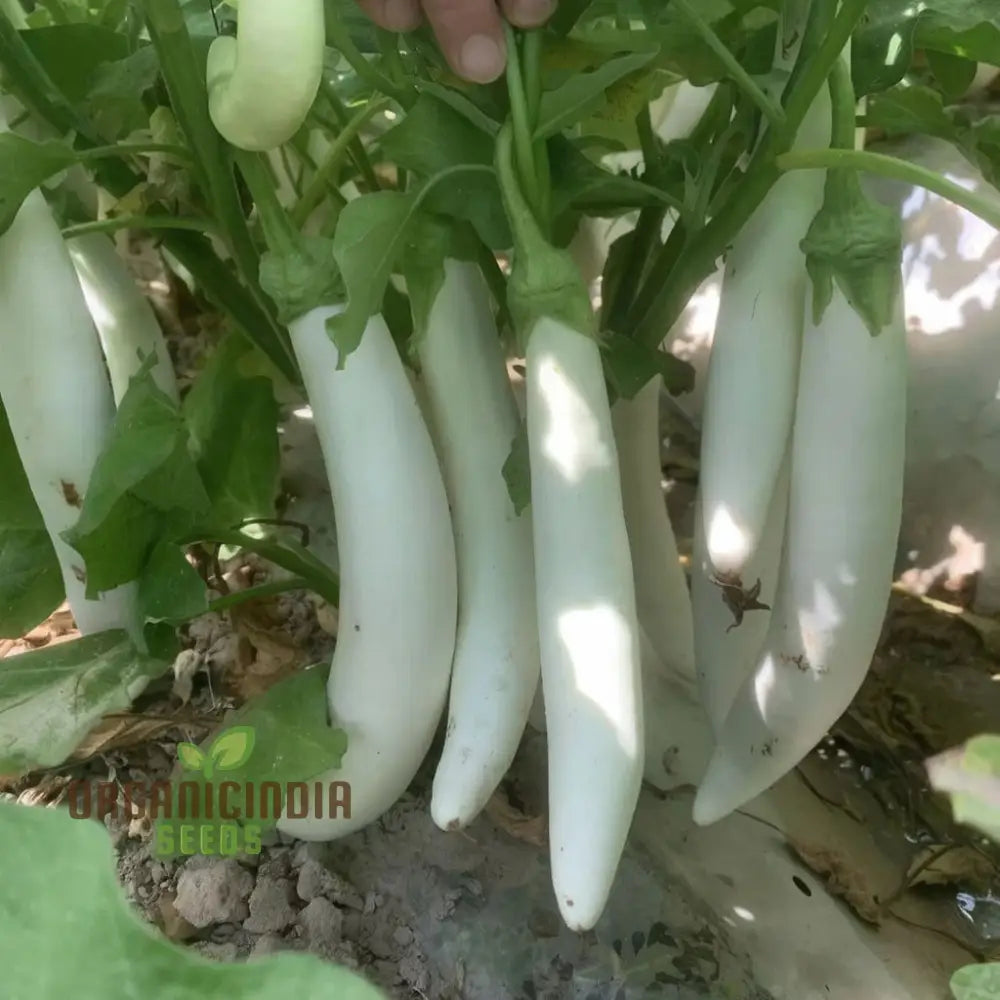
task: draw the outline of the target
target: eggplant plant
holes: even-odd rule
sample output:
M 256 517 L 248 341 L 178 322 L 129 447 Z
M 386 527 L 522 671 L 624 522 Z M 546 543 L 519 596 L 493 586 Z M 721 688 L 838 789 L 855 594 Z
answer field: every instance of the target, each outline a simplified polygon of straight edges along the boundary
M 143 670 L 62 724 L 58 754 L 27 727 L 0 731 L 0 772 L 52 765 L 110 706 L 123 707 L 177 655 L 185 622 L 262 594 L 308 589 L 339 610 L 322 727 L 345 734 L 344 754 L 314 759 L 288 780 L 351 782 L 350 816 L 273 816 L 283 833 L 333 841 L 378 820 L 405 792 L 430 753 L 430 813 L 443 832 L 465 828 L 481 814 L 514 760 L 540 679 L 548 752 L 548 841 L 554 897 L 568 928 L 589 931 L 603 916 L 643 784 L 697 784 L 693 820 L 715 823 L 793 770 L 849 706 L 873 659 L 892 581 L 902 501 L 906 377 L 900 216 L 865 194 L 865 173 L 921 185 L 1000 226 L 994 203 L 946 178 L 858 142 L 856 136 L 923 132 L 951 140 L 995 183 L 1000 174 L 996 119 L 958 100 L 984 64 L 1000 64 L 1000 16 L 987 5 L 884 3 L 877 19 L 863 0 L 563 3 L 544 28 L 506 31 L 506 77 L 486 86 L 457 79 L 426 28 L 400 35 L 374 30 L 347 0 L 246 0 L 218 11 L 206 0 L 5 2 L 0 9 L 0 83 L 8 125 L 0 135 L 0 468 L 0 636 L 19 637 L 67 600 L 79 631 L 79 669 L 89 669 L 95 634 L 117 632 Z M 661 490 L 660 399 L 692 389 L 693 369 L 663 347 L 699 286 L 726 262 L 705 402 L 690 584 Z M 325 565 L 282 515 L 279 430 L 283 407 L 310 405 L 332 495 L 339 565 Z M 172 345 L 119 254 L 129 235 L 143 238 L 222 326 L 200 371 L 175 371 Z M 221 549 L 256 553 L 273 571 L 264 586 L 226 595 L 209 569 Z M 25 673 L 0 664 L 0 707 L 22 698 Z M 524 365 L 523 413 L 507 374 L 511 358 Z M 596 221 L 617 223 L 610 247 L 593 237 Z M 310 735 L 290 718 L 288 748 Z

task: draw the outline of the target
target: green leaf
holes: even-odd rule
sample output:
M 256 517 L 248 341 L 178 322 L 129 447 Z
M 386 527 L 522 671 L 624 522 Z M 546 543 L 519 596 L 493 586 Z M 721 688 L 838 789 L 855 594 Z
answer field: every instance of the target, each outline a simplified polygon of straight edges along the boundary
M 343 731 L 331 727 L 328 716 L 326 688 L 330 665 L 324 664 L 296 673 L 274 685 L 262 695 L 245 705 L 228 719 L 224 732 L 246 729 L 253 733 L 247 758 L 232 767 L 225 767 L 225 781 L 237 783 L 241 789 L 248 783 L 259 789 L 262 782 L 273 781 L 285 786 L 288 782 L 307 781 L 338 767 L 347 747 L 347 737 Z M 175 817 L 156 820 L 158 842 L 161 846 L 178 843 L 179 819 Z M 273 827 L 278 817 L 267 811 L 252 820 L 263 829 Z M 223 824 L 223 819 L 201 817 L 197 825 L 216 828 Z M 208 781 L 203 773 L 184 776 L 202 786 Z M 211 754 L 212 740 L 212 736 L 200 745 L 204 754 Z M 236 794 L 234 801 L 241 801 L 243 794 Z
M 502 473 L 515 512 L 519 517 L 531 502 L 531 486 L 529 441 L 526 423 L 522 420 L 517 434 L 512 442 L 510 453 L 502 468 Z
M 927 0 L 918 4 L 908 0 L 872 0 L 852 42 L 852 75 L 858 97 L 886 89 L 899 82 L 912 64 L 915 48 L 947 53 L 975 62 L 997 63 L 1000 49 L 1000 9 L 994 0 Z
M 280 456 L 277 428 L 279 412 L 270 380 L 262 376 L 245 377 L 240 370 L 254 360 L 254 354 L 244 339 L 231 334 L 218 347 L 185 399 L 184 417 L 189 429 L 199 472 L 211 502 L 211 521 L 219 526 L 230 527 L 248 520 L 273 517 L 278 492 Z
M 387 159 L 426 179 L 458 165 L 491 166 L 493 161 L 494 139 L 434 95 L 423 93 L 417 100 L 402 121 L 382 137 L 382 153 Z M 485 243 L 493 249 L 507 249 L 510 245 L 510 231 L 507 225 L 500 194 L 495 178 L 487 173 L 479 172 L 455 175 L 428 193 L 425 204 L 428 211 L 471 222 Z
M 201 771 L 204 767 L 207 757 L 197 745 L 189 742 L 178 742 L 176 749 L 178 758 L 183 768 L 188 771 L 196 772 Z
M 57 1000 L 71 995 L 76 1000 L 107 1000 L 114 997 L 165 997 L 169 992 L 170 1000 L 283 1000 L 287 997 L 385 1000 L 382 993 L 351 972 L 313 956 L 286 953 L 247 963 L 222 964 L 206 960 L 190 949 L 174 945 L 144 921 L 126 899 L 116 875 L 114 854 L 107 832 L 96 822 L 71 819 L 65 812 L 3 803 L 0 807 L 0 838 L 5 846 L 0 858 L 0 881 L 5 887 L 0 912 L 5 932 L 0 937 L 0 965 L 3 969 L 5 997 Z
M 128 55 L 128 41 L 125 35 L 96 24 L 79 23 L 57 25 L 24 32 L 22 37 L 57 88 L 73 104 L 83 103 L 98 79 L 103 64 L 123 59 Z
M 153 46 L 145 45 L 122 59 L 100 65 L 96 72 L 85 103 L 100 132 L 110 138 L 119 138 L 133 131 L 148 127 L 148 116 L 143 104 L 143 96 L 154 87 L 159 77 L 159 63 Z
M 468 232 L 447 224 L 441 219 L 420 211 L 411 225 L 402 256 L 402 269 L 405 276 L 413 322 L 413 331 L 418 341 L 425 335 L 430 313 L 444 281 L 444 261 L 449 258 L 457 260 L 476 261 L 476 249 L 474 237 Z
M 381 152 L 386 159 L 426 178 L 454 165 L 463 163 L 491 165 L 493 158 L 493 138 L 474 125 L 451 106 L 429 93 L 422 93 L 400 122 L 387 132 L 381 139 Z
M 553 192 L 553 211 L 557 217 L 566 211 L 575 210 L 588 215 L 614 217 L 635 209 L 662 204 L 668 201 L 663 192 L 626 174 L 617 174 L 595 163 L 573 142 L 562 137 L 554 137 L 549 144 L 549 150 Z M 676 192 L 679 198 L 683 192 Z
M 155 678 L 169 670 L 169 663 L 140 654 L 123 631 L 114 631 L 94 635 L 0 660 L 0 774 L 23 774 L 40 767 L 54 767 L 64 762 L 103 715 L 128 709 L 136 696 Z
M 1000 842 L 1000 736 L 984 735 L 973 738 L 963 745 L 938 755 L 927 761 L 927 771 L 932 787 L 950 796 L 955 821 L 973 826 L 994 840 Z
M 953 974 L 949 985 L 955 1000 L 998 1000 L 1000 996 L 1000 963 L 987 963 L 989 964 L 970 965 L 962 967 Z
M 378 311 L 387 283 L 403 247 L 408 226 L 414 214 L 417 203 L 415 194 L 384 191 L 363 196 L 348 203 L 341 212 L 334 240 L 334 254 L 348 293 L 347 306 L 343 313 L 328 320 L 328 327 L 339 351 L 338 365 L 342 368 L 346 359 L 358 346 L 369 318 Z
M 973 83 L 977 70 L 976 61 L 952 53 L 927 50 L 926 55 L 929 68 L 948 100 L 958 100 Z
M 608 60 L 592 72 L 572 76 L 559 88 L 543 93 L 535 138 L 544 138 L 555 134 L 573 125 L 592 114 L 608 100 L 607 91 L 616 82 L 648 65 L 655 56 L 656 52 L 639 52 Z
M 459 91 L 436 82 L 417 78 L 413 82 L 418 91 L 436 98 L 449 106 L 482 132 L 491 137 L 495 137 L 500 127 L 499 123 L 488 114 L 477 106 L 469 97 Z
M 0 135 L 0 235 L 6 232 L 12 224 L 23 202 L 31 192 L 51 178 L 76 162 L 77 156 L 70 147 L 60 142 L 52 141 L 37 143 L 8 132 Z
M 950 139 L 954 137 L 955 129 L 950 115 L 946 112 L 941 94 L 929 87 L 923 86 L 906 86 L 891 89 L 877 95 L 870 101 L 866 116 L 870 125 L 882 128 L 888 135 L 919 133 Z
M 827 178 L 824 202 L 801 243 L 813 288 L 813 320 L 818 323 L 832 299 L 834 281 L 874 337 L 892 320 L 901 290 L 902 229 L 898 211 L 870 200 L 862 189 L 857 172 L 847 170 L 829 170 Z
M 625 335 L 613 333 L 602 341 L 602 350 L 607 378 L 617 397 L 631 399 L 653 378 L 662 377 L 665 386 L 671 394 L 677 395 L 689 392 L 694 387 L 695 375 L 693 367 L 688 363 L 661 349 L 648 347 Z
M 0 638 L 17 638 L 44 620 L 64 600 L 65 588 L 58 560 L 23 469 L 4 409 L 0 406 L 0 513 Z
M 884 129 L 888 135 L 919 133 L 944 139 L 952 143 L 983 175 L 986 180 L 995 186 L 1000 185 L 1000 115 L 980 115 L 963 107 L 946 107 L 942 95 L 928 86 L 901 86 L 887 91 L 872 99 L 868 115 L 870 123 Z
M 234 770 L 247 763 L 253 751 L 255 743 L 255 731 L 251 726 L 243 725 L 228 728 L 214 740 L 209 751 L 209 756 L 217 770 L 229 771 Z
M 162 540 L 153 549 L 139 579 L 138 598 L 141 619 L 153 621 L 184 622 L 208 611 L 207 589 L 204 582 L 186 558 L 179 546 L 168 540 Z
M 85 558 L 88 597 L 138 578 L 156 542 L 207 518 L 211 505 L 189 450 L 188 432 L 176 403 L 154 384 L 148 363 L 133 379 L 119 407 L 111 437 L 94 468 L 78 523 L 62 537 Z

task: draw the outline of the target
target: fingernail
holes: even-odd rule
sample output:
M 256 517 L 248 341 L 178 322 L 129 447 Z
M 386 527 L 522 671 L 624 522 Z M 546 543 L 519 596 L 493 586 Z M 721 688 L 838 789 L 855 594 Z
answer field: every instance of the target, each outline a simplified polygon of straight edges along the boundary
M 383 7 L 383 19 L 389 31 L 406 32 L 414 30 L 419 24 L 420 18 L 419 7 L 410 0 L 385 0 Z
M 463 75 L 472 82 L 489 83 L 497 79 L 505 68 L 505 52 L 499 43 L 488 35 L 477 34 L 468 38 L 462 46 L 459 63 Z
M 556 0 L 512 0 L 511 20 L 521 27 L 536 27 L 546 22 L 556 9 Z

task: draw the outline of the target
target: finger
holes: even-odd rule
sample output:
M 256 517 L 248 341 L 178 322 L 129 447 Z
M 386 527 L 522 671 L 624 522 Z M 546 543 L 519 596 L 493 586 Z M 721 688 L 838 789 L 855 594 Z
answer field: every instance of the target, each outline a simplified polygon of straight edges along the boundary
M 358 4 L 371 19 L 374 23 L 387 30 L 397 32 L 406 32 L 414 30 L 421 23 L 421 14 L 419 0 L 357 0 Z
M 501 0 L 501 6 L 506 17 L 513 24 L 522 28 L 533 28 L 544 24 L 556 10 L 557 4 L 556 0 Z
M 506 50 L 501 19 L 494 0 L 423 0 L 424 13 L 433 27 L 441 49 L 454 71 L 471 82 L 489 83 L 495 80 L 503 73 L 506 62 Z

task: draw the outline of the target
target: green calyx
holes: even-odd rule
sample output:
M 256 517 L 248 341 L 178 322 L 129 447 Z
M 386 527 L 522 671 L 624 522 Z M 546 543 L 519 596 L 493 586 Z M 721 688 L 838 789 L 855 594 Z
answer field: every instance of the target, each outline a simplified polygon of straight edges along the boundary
M 546 239 L 519 185 L 514 159 L 512 126 L 508 121 L 498 134 L 496 150 L 496 172 L 514 240 L 514 257 L 512 271 L 508 284 L 508 303 L 520 347 L 524 349 L 537 321 L 545 317 L 555 319 L 587 336 L 596 337 L 597 323 L 586 285 L 573 258 L 567 251 L 556 248 Z

